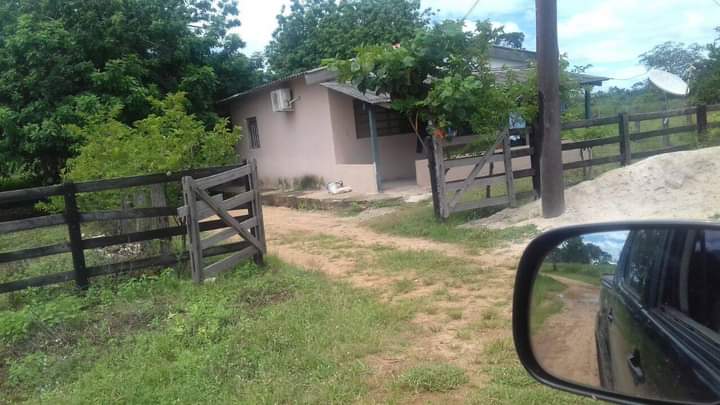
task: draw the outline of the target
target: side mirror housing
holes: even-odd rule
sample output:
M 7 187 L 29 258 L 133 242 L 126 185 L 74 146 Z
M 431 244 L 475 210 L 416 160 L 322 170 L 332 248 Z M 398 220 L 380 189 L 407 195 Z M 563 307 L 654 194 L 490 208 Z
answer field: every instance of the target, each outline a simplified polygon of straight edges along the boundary
M 537 381 L 554 388 L 607 401 L 623 403 L 718 403 L 720 399 L 720 224 L 696 222 L 627 222 L 565 227 L 544 233 L 530 243 L 521 258 L 516 278 L 513 302 L 513 333 L 517 353 L 524 367 Z

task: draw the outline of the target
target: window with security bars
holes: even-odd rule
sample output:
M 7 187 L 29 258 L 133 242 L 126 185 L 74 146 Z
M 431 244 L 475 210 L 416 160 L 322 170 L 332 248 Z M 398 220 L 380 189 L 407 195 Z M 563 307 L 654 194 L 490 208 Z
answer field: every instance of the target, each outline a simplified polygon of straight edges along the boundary
M 256 149 L 260 148 L 259 130 L 256 117 L 246 118 L 246 126 L 250 139 L 250 149 Z

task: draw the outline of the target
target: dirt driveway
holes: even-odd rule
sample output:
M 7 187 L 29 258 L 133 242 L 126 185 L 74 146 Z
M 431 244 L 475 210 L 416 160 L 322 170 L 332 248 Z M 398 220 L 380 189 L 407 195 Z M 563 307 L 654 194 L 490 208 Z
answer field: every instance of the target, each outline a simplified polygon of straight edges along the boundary
M 371 361 L 380 379 L 422 361 L 445 361 L 466 369 L 474 387 L 482 386 L 485 378 L 483 373 L 477 372 L 482 365 L 481 356 L 487 343 L 511 336 L 511 311 L 512 289 L 518 258 L 525 244 L 509 245 L 480 256 L 468 255 L 463 247 L 419 238 L 407 238 L 377 233 L 361 225 L 362 218 L 337 216 L 331 213 L 297 210 L 280 207 L 264 207 L 266 231 L 269 253 L 283 260 L 375 292 L 386 302 L 401 303 L 422 309 L 415 311 L 412 321 L 418 328 L 408 335 L 406 347 L 391 354 L 381 354 Z M 423 273 L 405 268 L 389 259 L 398 256 L 406 260 L 421 254 L 441 263 L 448 262 L 459 269 L 425 269 Z M 461 402 L 464 394 L 463 389 L 443 396 Z M 423 398 L 434 401 L 439 398 Z M 428 275 L 437 271 L 437 276 Z
M 559 295 L 563 303 L 563 308 L 560 312 L 549 317 L 544 323 L 536 335 L 532 336 L 533 349 L 541 365 L 549 372 L 557 377 L 596 387 L 600 385 L 599 379 L 595 339 L 595 326 L 596 316 L 599 306 L 600 287 L 558 276 L 551 276 L 568 287 Z

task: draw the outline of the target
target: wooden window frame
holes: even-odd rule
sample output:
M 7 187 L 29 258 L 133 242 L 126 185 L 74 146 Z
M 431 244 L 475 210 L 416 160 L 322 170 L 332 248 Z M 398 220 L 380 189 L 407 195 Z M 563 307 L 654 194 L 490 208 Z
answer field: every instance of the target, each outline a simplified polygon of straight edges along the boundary
M 250 149 L 260 149 L 261 147 L 260 139 L 258 121 L 256 116 L 246 118 L 246 126 L 249 137 L 249 145 Z

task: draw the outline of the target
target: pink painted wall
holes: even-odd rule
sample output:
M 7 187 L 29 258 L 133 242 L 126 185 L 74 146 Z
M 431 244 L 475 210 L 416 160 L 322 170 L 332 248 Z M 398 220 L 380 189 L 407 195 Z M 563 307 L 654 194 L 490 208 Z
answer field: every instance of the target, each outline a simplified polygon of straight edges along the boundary
M 287 82 L 283 87 L 291 87 L 294 97 L 298 99 L 294 104 L 294 112 L 272 112 L 270 92 L 280 86 L 263 90 L 243 97 L 231 104 L 230 111 L 233 124 L 245 127 L 247 118 L 256 116 L 259 130 L 260 149 L 249 149 L 249 133 L 242 131 L 245 135 L 238 148 L 239 155 L 257 159 L 260 177 L 267 186 L 275 186 L 280 178 L 294 179 L 306 175 L 320 176 L 327 180 L 332 179 L 335 168 L 334 150 L 332 140 L 332 129 L 328 104 L 328 90 L 321 86 L 306 86 L 303 77 Z
M 352 98 L 318 85 L 307 86 L 302 77 L 288 82 L 283 87 L 290 87 L 298 101 L 294 104 L 295 112 L 272 112 L 269 92 L 281 86 L 265 89 L 232 102 L 229 109 L 233 124 L 245 127 L 247 118 L 256 117 L 259 131 L 260 149 L 249 149 L 249 134 L 244 130 L 245 135 L 237 149 L 240 156 L 257 159 L 261 179 L 266 186 L 272 187 L 277 185 L 280 179 L 292 180 L 307 175 L 321 177 L 325 182 L 341 180 L 356 191 L 367 193 L 376 193 L 375 169 L 373 164 L 369 138 L 357 139 L 356 134 Z M 383 181 L 402 179 L 415 180 L 415 138 L 413 134 L 379 137 L 380 169 Z
M 353 109 L 353 99 L 346 95 L 329 90 L 330 107 L 334 138 L 335 156 L 337 164 L 372 164 L 372 156 L 370 138 L 365 138 L 358 139 L 356 135 L 355 121 Z M 379 137 L 380 164 L 379 169 L 383 181 L 403 180 L 415 180 L 415 134 L 401 134 L 399 135 Z

